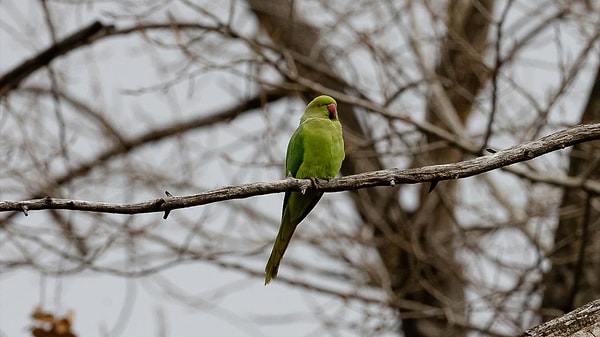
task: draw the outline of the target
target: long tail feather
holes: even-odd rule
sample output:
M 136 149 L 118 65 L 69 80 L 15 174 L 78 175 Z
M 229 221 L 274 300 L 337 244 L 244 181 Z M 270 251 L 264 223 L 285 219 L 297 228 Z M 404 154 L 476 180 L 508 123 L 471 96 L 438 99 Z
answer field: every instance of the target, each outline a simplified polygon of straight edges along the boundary
M 308 214 L 315 206 L 324 193 L 311 191 L 304 194 L 293 192 L 285 199 L 281 225 L 270 255 L 269 259 L 265 268 L 265 286 L 277 276 L 279 265 L 287 248 L 297 226 Z
M 285 230 L 283 225 L 277 236 L 272 250 L 268 261 L 265 268 L 265 285 L 267 285 L 272 279 L 276 278 L 281 260 L 289 244 L 292 235 L 294 230 Z

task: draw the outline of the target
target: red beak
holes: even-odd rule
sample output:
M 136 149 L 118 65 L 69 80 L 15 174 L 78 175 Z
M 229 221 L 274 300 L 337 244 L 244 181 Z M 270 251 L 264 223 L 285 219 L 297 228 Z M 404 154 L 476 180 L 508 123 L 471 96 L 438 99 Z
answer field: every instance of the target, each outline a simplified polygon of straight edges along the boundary
M 335 104 L 330 104 L 327 107 L 328 112 L 329 110 L 329 118 L 332 119 L 336 119 L 337 115 L 337 108 Z

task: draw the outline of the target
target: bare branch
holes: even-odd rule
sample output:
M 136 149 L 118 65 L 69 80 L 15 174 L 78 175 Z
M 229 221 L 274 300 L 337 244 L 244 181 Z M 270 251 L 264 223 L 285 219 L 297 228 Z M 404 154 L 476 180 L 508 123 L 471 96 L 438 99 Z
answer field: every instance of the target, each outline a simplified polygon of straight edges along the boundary
M 102 163 L 106 162 L 115 157 L 122 155 L 135 148 L 147 145 L 177 134 L 181 134 L 190 130 L 195 130 L 204 127 L 211 126 L 218 122 L 232 120 L 240 115 L 252 110 L 262 107 L 264 104 L 278 100 L 289 93 L 275 89 L 268 91 L 259 93 L 250 98 L 235 105 L 208 115 L 201 115 L 188 120 L 167 125 L 161 128 L 149 131 L 137 137 L 122 141 L 114 146 L 99 154 L 93 159 L 78 166 L 53 180 L 53 184 L 60 185 L 64 184 L 75 178 L 85 175 L 92 169 Z
M 408 184 L 465 178 L 517 163 L 529 160 L 547 153 L 580 143 L 600 139 L 600 123 L 577 126 L 557 132 L 534 141 L 524 143 L 491 155 L 451 164 L 435 165 L 412 169 L 391 169 L 362 173 L 328 181 L 320 181 L 317 187 L 311 185 L 311 181 L 291 178 L 272 182 L 263 182 L 234 186 L 230 186 L 189 196 L 163 198 L 130 204 L 122 204 L 63 199 L 57 199 L 49 197 L 23 201 L 0 201 L 0 211 L 19 211 L 26 212 L 31 210 L 62 209 L 107 213 L 130 214 L 161 212 L 213 203 L 225 200 L 247 198 L 253 196 L 276 193 L 292 190 L 315 189 L 327 192 L 351 190 L 380 186 L 394 186 L 398 184 Z M 595 194 L 600 194 L 600 182 L 588 180 L 580 182 L 583 188 Z
M 113 25 L 106 25 L 99 21 L 96 21 L 91 24 L 55 43 L 43 51 L 20 64 L 0 78 L 0 97 L 4 96 L 12 90 L 19 86 L 20 83 L 36 71 L 48 65 L 55 59 L 79 48 L 86 45 L 92 44 L 97 41 L 107 37 L 122 35 L 148 30 L 175 29 L 172 23 L 158 24 L 136 25 L 122 29 L 118 29 Z M 176 29 L 200 29 L 214 31 L 230 36 L 240 37 L 222 26 L 207 26 L 194 23 L 178 23 Z
M 47 65 L 56 58 L 80 47 L 89 44 L 102 37 L 107 35 L 115 27 L 111 25 L 107 26 L 98 21 L 90 25 L 76 32 L 55 44 L 49 47 L 45 50 L 37 55 L 25 61 L 21 64 L 10 71 L 0 78 L 0 97 L 5 95 L 20 84 L 27 77 L 37 70 Z

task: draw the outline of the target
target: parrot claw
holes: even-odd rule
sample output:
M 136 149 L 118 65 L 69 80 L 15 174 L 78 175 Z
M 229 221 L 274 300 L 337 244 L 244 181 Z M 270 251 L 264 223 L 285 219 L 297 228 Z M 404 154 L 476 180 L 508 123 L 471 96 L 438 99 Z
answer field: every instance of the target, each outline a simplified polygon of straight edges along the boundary
M 301 186 L 300 189 L 301 194 L 305 194 L 308 188 L 309 187 L 311 186 L 317 188 L 319 183 L 318 182 L 318 178 L 306 178 L 309 179 L 311 183 L 310 184 L 306 183 Z

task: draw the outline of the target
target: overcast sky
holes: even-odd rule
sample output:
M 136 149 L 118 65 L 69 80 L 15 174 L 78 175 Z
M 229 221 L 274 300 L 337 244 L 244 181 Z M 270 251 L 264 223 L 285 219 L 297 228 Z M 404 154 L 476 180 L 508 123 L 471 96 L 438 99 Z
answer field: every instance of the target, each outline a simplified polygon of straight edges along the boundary
M 342 310 L 343 304 L 336 299 L 288 286 L 276 280 L 265 288 L 261 279 L 199 261 L 172 267 L 155 275 L 136 278 L 126 278 L 89 271 L 62 277 L 42 276 L 34 270 L 23 268 L 0 273 L 0 336 L 28 336 L 29 316 L 37 304 L 55 313 L 64 314 L 71 309 L 74 313 L 74 331 L 80 336 L 160 336 L 161 330 L 168 336 L 298 336 L 319 335 L 323 328 L 319 323 L 319 309 L 330 314 L 338 310 L 349 320 L 354 313 L 350 310 Z M 132 95 L 122 90 L 142 88 L 170 76 L 176 67 L 167 70 L 166 74 L 156 70 L 152 55 L 147 54 L 138 43 L 131 45 L 132 38 L 111 38 L 55 61 L 58 67 L 69 65 L 69 86 L 75 95 L 82 97 L 97 97 L 98 106 L 115 112 L 109 119 L 118 120 L 126 134 L 131 135 L 162 122 L 217 110 L 234 102 L 232 96 L 226 94 L 231 88 L 227 82 L 233 79 L 218 75 L 204 77 L 204 85 L 188 98 L 189 86 L 176 86 L 166 95 Z M 50 41 L 38 0 L 1 0 L 0 9 L 0 74 L 5 72 L 49 45 Z M 120 10 L 119 6 L 109 3 L 92 5 L 70 6 L 50 1 L 53 15 L 60 23 L 58 36 L 62 37 L 100 18 L 104 22 L 124 25 L 132 21 L 125 18 L 114 18 L 106 13 Z M 281 178 L 281 166 L 243 176 L 237 174 L 240 170 L 225 159 L 202 168 L 204 175 L 214 177 L 211 181 L 196 182 L 198 187 L 213 188 L 225 185 Z M 293 130 L 302 111 L 302 103 L 287 100 L 269 107 L 271 127 L 283 126 L 283 131 L 271 140 L 275 145 L 273 152 L 264 156 L 283 163 L 287 139 Z M 265 132 L 265 117 L 258 114 L 236 120 L 225 129 L 206 134 L 196 133 L 198 144 L 217 143 L 225 148 L 239 137 Z M 303 230 L 312 231 L 326 218 L 325 210 L 330 204 L 348 210 L 346 221 L 339 225 L 351 227 L 355 214 L 342 193 L 330 194 L 307 220 Z M 271 195 L 238 202 L 268 214 L 269 221 L 264 230 L 274 236 L 281 207 L 282 195 Z M 106 186 L 91 186 L 86 190 L 74 190 L 69 197 L 95 200 L 99 197 L 115 202 L 132 201 L 117 182 Z M 592 77 L 578 79 L 572 90 L 571 109 L 557 116 L 557 122 L 573 123 L 580 117 L 569 111 L 580 111 Z M 148 163 L 148 170 L 152 171 L 152 165 L 167 165 L 172 147 L 157 145 L 140 154 Z M 229 219 L 220 213 L 220 208 L 209 206 L 181 211 L 179 216 L 215 219 L 223 224 Z M 552 74 L 540 68 L 519 76 L 533 88 L 554 78 Z M 31 226 L 33 232 L 49 218 L 42 210 L 14 220 L 20 226 Z M 318 256 L 300 245 L 292 246 L 288 252 L 291 260 L 309 258 L 319 265 Z M 102 148 L 91 139 L 83 138 L 76 140 L 75 150 L 84 153 Z M 533 59 L 552 57 L 543 45 L 526 57 Z M 250 258 L 248 264 L 259 271 L 267 256 L 261 255 Z M 239 26 L 251 31 L 257 30 L 252 16 L 239 21 Z M 179 116 L 163 113 L 171 110 L 173 97 L 179 98 Z M 165 221 L 155 221 L 167 230 L 179 219 L 176 214 Z M 159 197 L 148 191 L 141 191 L 135 194 L 134 200 Z M 135 215 L 139 221 L 154 221 L 159 215 Z M 0 199 L 20 198 L 19 194 L 2 192 L 0 187 Z M 175 6 L 170 9 L 173 15 L 185 18 L 186 14 Z M 96 81 L 103 84 L 102 91 L 93 91 L 90 83 Z M 575 48 L 578 42 L 566 39 L 564 49 Z M 508 139 L 495 139 L 497 146 L 511 145 Z M 214 4 L 213 10 L 225 15 L 229 7 L 225 6 L 219 11 Z M 154 19 L 164 19 L 166 11 L 158 11 Z M 111 256 L 115 261 L 125 258 L 116 253 Z M 302 275 L 290 275 L 283 266 L 282 274 L 302 278 Z M 10 252 L 0 247 L 0 254 L 6 257 Z M 475 119 L 470 123 L 483 123 L 483 119 Z M 158 192 L 170 187 L 156 186 Z M 44 78 L 40 71 L 34 78 Z M 392 321 L 394 316 L 390 311 L 388 319 Z

